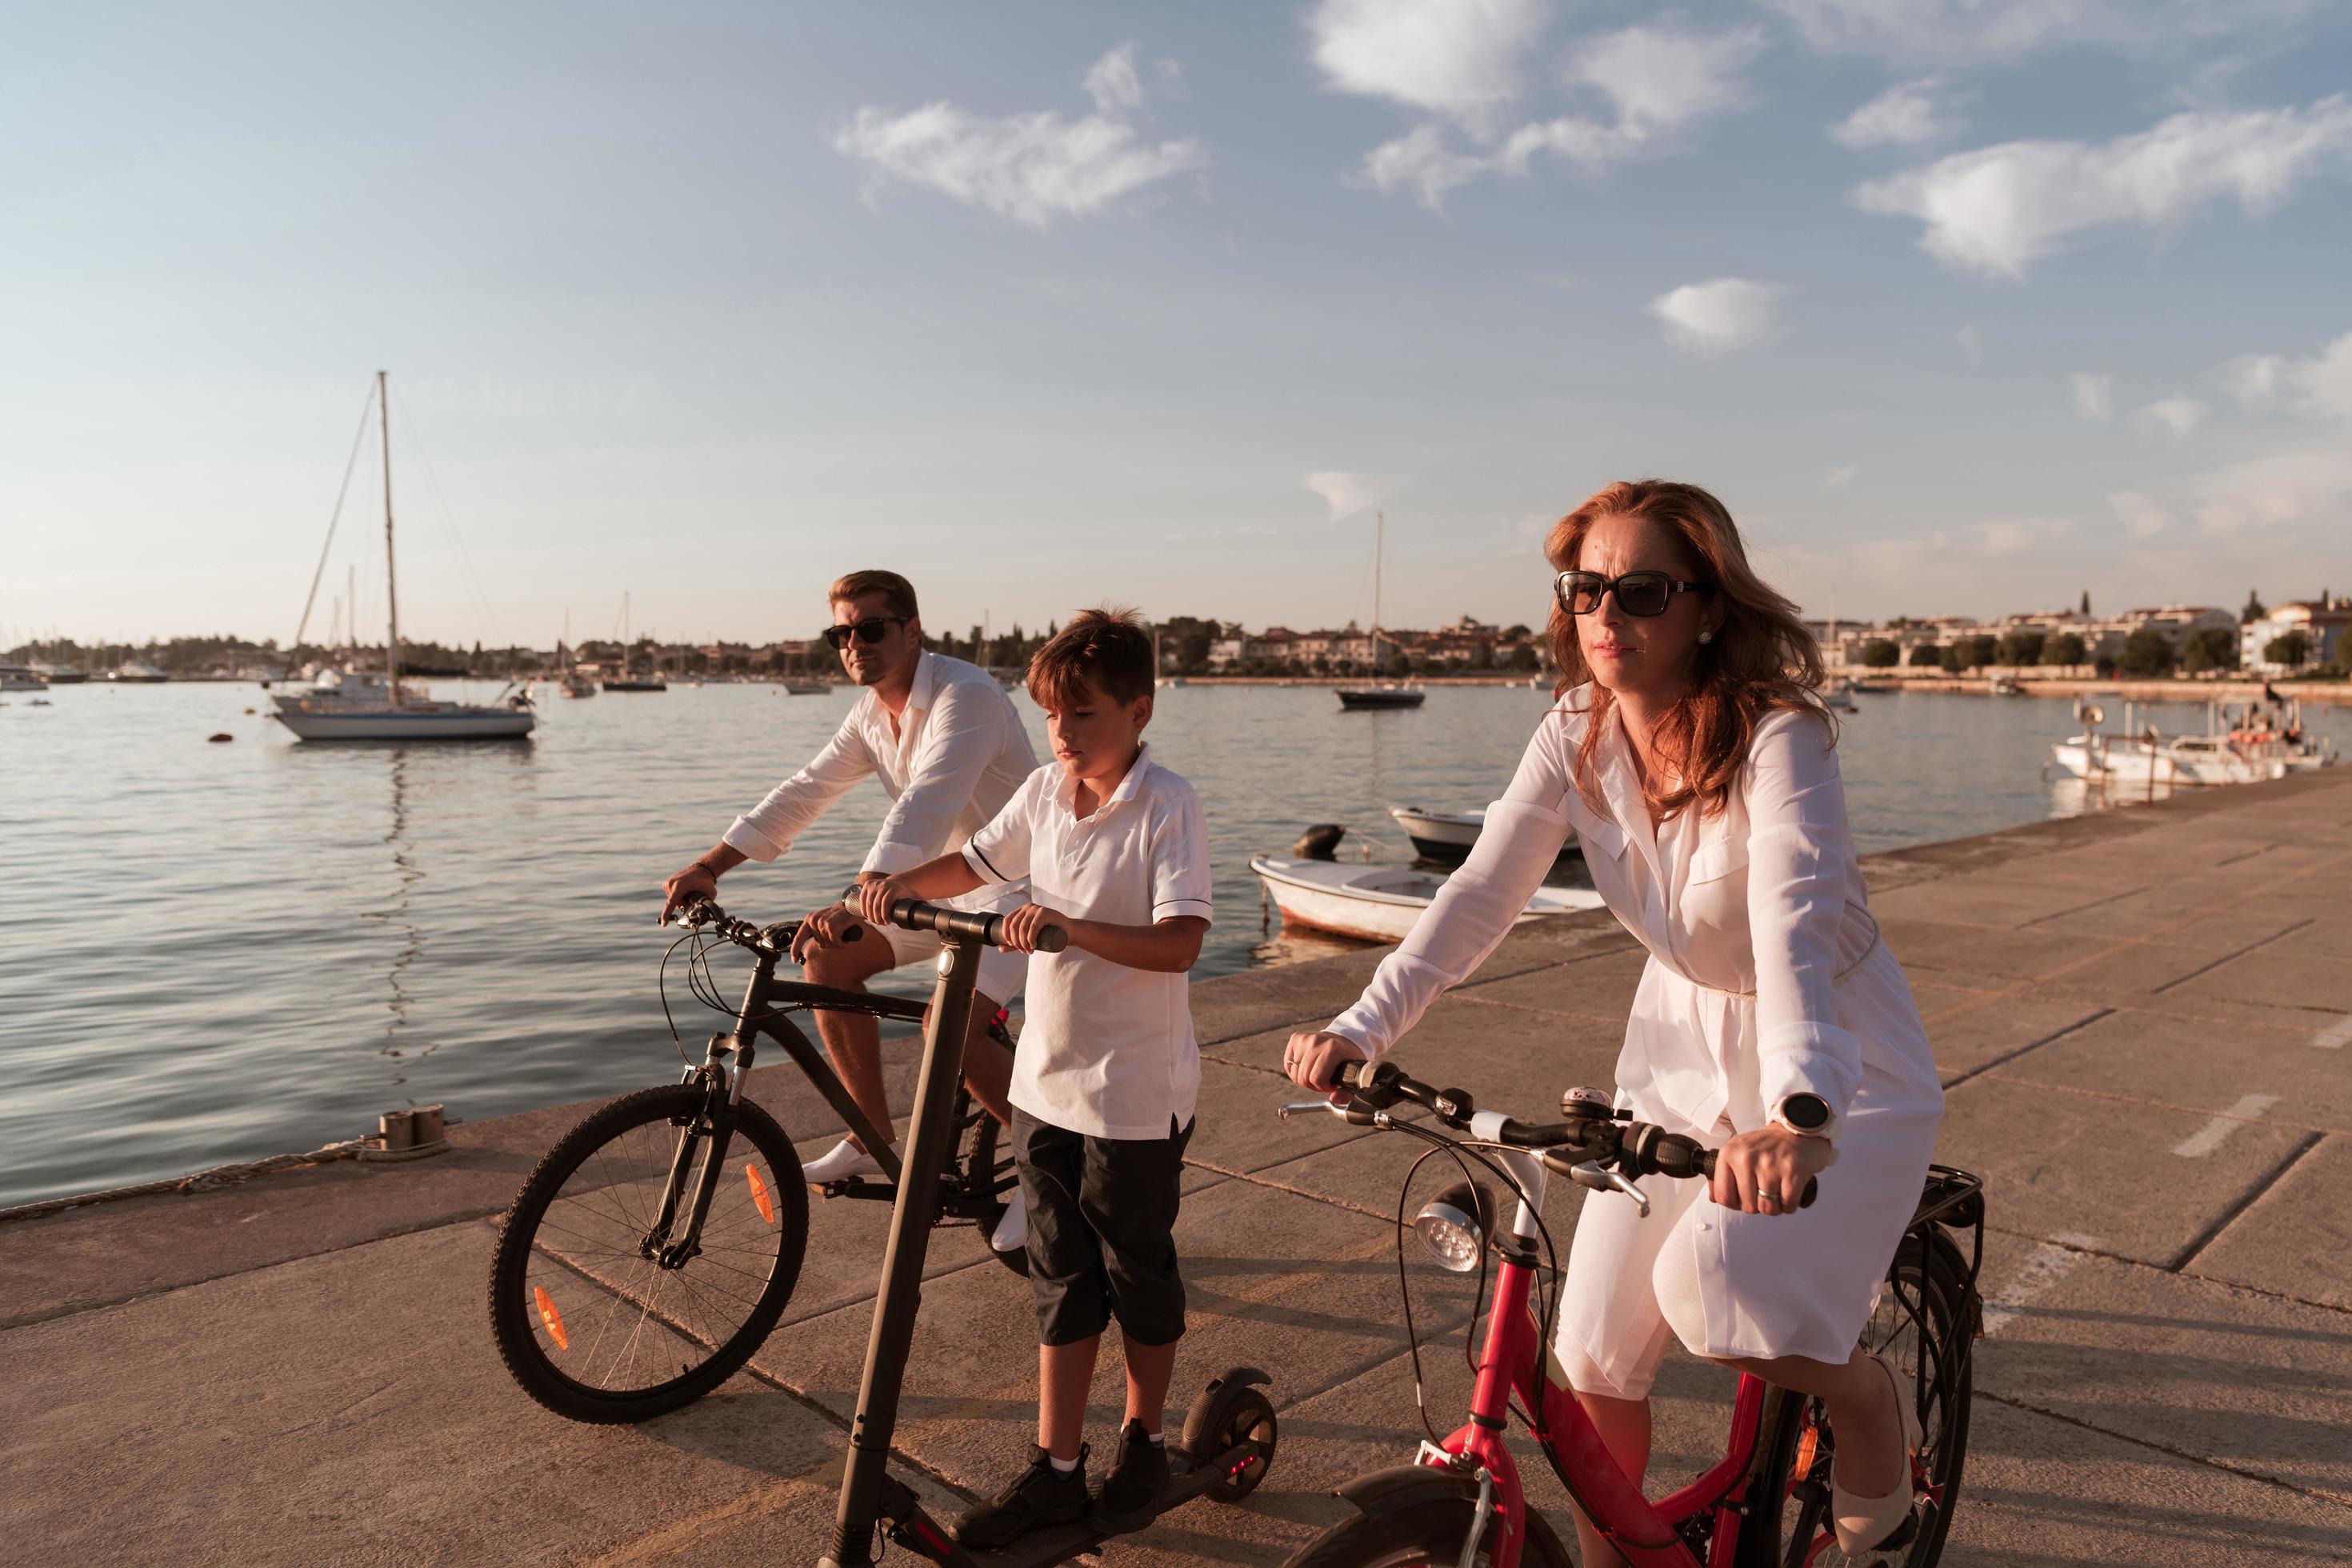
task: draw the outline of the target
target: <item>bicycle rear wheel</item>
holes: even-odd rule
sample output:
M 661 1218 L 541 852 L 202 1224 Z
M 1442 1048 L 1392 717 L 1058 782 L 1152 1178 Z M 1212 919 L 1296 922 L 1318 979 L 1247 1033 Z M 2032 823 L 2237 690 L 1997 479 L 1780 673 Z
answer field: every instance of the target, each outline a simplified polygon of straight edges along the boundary
M 1475 1516 L 1474 1504 L 1466 1499 L 1448 1498 L 1380 1509 L 1337 1524 L 1288 1559 L 1284 1568 L 1458 1568 Z M 1518 1562 L 1526 1568 L 1572 1568 L 1572 1559 L 1543 1520 L 1532 1518 Z M 1495 1558 L 1484 1542 L 1470 1561 L 1477 1568 L 1489 1568 Z
M 1834 1568 L 1853 1561 L 1902 1563 L 1907 1568 L 1927 1568 L 1938 1562 L 1949 1530 L 1964 1468 L 1972 1383 L 1973 1310 L 1963 1291 L 1964 1270 L 1948 1243 L 1932 1232 L 1906 1235 L 1862 1342 L 1866 1351 L 1889 1356 L 1915 1396 L 1924 1435 L 1917 1463 L 1918 1501 L 1911 1537 L 1905 1545 L 1851 1560 L 1822 1536 L 1832 1530 L 1831 1481 L 1833 1436 L 1819 1402 L 1792 1395 L 1781 1400 L 1765 1436 L 1758 1503 L 1745 1528 L 1755 1532 L 1741 1560 L 1754 1568 Z
M 696 1251 L 677 1267 L 664 1267 L 658 1254 L 683 1228 L 714 1143 L 701 1086 L 683 1084 L 634 1092 L 594 1110 L 553 1147 L 529 1177 L 501 1226 L 488 1289 L 491 1326 L 504 1363 L 528 1394 L 558 1415 L 592 1423 L 635 1422 L 674 1410 L 717 1386 L 745 1363 L 777 1322 L 796 1282 L 807 1237 L 807 1198 L 793 1145 L 771 1116 L 748 1100 L 734 1107 L 732 1131 Z M 684 1149 L 677 1220 L 656 1233 L 663 1194 Z

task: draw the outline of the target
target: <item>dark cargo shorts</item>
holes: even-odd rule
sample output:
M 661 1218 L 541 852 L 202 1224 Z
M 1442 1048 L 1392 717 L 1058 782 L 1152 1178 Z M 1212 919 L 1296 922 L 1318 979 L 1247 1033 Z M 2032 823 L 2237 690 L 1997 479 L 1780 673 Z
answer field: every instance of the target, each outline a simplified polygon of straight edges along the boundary
M 1091 1137 L 1045 1122 L 1014 1107 L 1011 1141 L 1027 1207 L 1027 1256 L 1041 1344 L 1064 1345 L 1095 1337 L 1115 1318 L 1125 1338 L 1142 1346 L 1171 1343 L 1184 1334 L 1184 1296 L 1171 1230 L 1178 1212 L 1183 1153 L 1192 1131 L 1192 1123 L 1162 1139 L 1117 1140 Z

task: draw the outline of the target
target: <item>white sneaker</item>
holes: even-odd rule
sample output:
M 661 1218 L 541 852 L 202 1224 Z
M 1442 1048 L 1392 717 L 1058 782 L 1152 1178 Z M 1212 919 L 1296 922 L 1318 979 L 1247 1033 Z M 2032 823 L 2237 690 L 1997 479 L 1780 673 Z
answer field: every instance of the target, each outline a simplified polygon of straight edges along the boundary
M 811 1185 L 821 1185 L 856 1176 L 881 1176 L 884 1173 L 878 1160 L 845 1137 L 825 1154 L 816 1160 L 803 1163 L 802 1170 L 804 1182 Z
M 1027 1229 L 1025 1197 L 1021 1188 L 1017 1185 L 1012 1190 L 1007 1206 L 991 1237 L 991 1246 L 995 1251 L 1007 1253 L 1021 1250 L 1025 1247 Z

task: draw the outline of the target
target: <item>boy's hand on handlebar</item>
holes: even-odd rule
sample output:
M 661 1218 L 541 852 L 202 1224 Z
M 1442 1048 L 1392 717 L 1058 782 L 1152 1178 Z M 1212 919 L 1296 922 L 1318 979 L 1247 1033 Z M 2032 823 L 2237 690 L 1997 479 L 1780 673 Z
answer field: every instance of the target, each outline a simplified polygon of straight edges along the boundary
M 1780 1215 L 1797 1213 L 1807 1183 L 1834 1162 L 1834 1147 L 1828 1140 L 1803 1136 L 1775 1125 L 1738 1135 L 1724 1144 L 1717 1155 L 1709 1194 L 1717 1205 L 1745 1213 Z
M 829 904 L 814 910 L 800 923 L 792 945 L 791 957 L 796 962 L 804 963 L 815 948 L 841 945 L 851 939 L 850 933 L 860 929 L 862 923 L 857 913 L 839 904 Z
M 1292 1034 L 1286 1047 L 1283 1066 L 1286 1077 L 1301 1087 L 1328 1093 L 1335 1090 L 1341 1064 L 1367 1059 L 1362 1047 L 1344 1037 L 1327 1031 L 1302 1031 Z
M 657 924 L 667 925 L 680 908 L 695 898 L 715 898 L 717 878 L 702 861 L 698 860 L 666 879 L 663 884 L 664 902 Z
M 1031 953 L 1036 952 L 1039 933 L 1047 925 L 1058 926 L 1074 938 L 1076 921 L 1048 906 L 1030 903 L 1010 911 L 1003 919 L 1000 932 L 1001 951 Z

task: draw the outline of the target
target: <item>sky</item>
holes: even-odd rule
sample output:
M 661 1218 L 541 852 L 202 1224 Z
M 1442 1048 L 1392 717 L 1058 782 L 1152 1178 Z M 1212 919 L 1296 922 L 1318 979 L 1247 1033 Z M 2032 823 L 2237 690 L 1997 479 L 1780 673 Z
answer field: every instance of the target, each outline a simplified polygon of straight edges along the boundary
M 1986 614 L 2072 604 L 2236 603 L 2352 587 L 2352 9 L 2309 0 L 1782 0 L 1672 9 L 1588 0 L 1291 0 L 1285 4 L 385 5 L 12 6 L 0 78 L 0 637 L 293 636 L 378 368 L 389 370 L 404 635 L 492 645 L 611 634 L 627 593 L 632 627 L 673 638 L 805 637 L 838 573 L 880 564 L 915 579 L 932 630 L 1043 623 L 1095 602 L 1300 628 L 1371 616 L 1373 516 L 1386 515 L 1385 623 L 1540 619 L 1545 527 L 1612 479 L 1658 474 L 1722 496 L 1766 575 L 1815 615 Z M 311 628 L 355 570 L 363 626 L 382 616 L 381 471 L 362 446 Z

